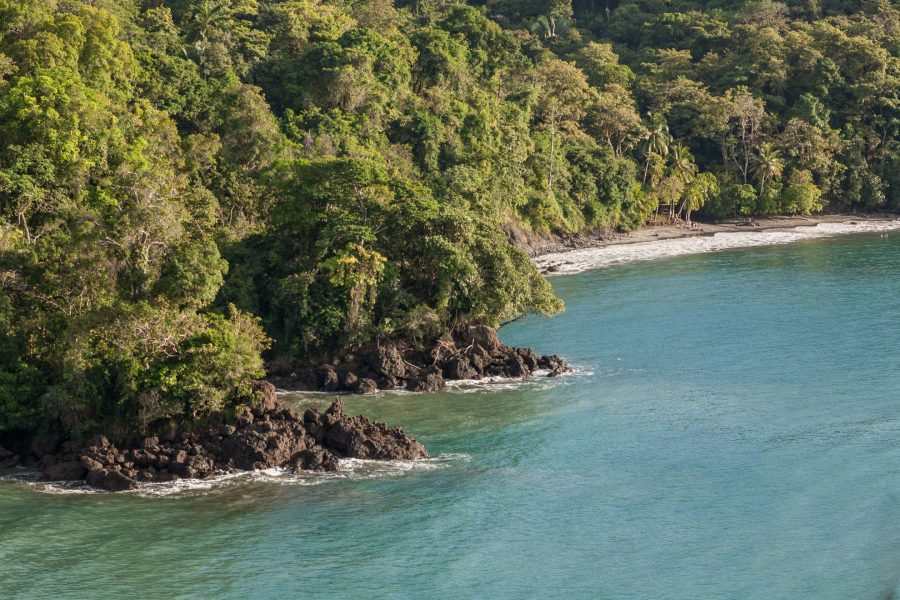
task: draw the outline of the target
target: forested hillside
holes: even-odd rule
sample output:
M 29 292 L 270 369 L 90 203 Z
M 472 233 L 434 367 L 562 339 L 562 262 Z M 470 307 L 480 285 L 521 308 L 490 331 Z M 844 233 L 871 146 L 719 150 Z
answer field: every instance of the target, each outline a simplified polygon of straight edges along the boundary
M 263 357 L 313 363 L 336 359 L 379 338 L 427 343 L 462 322 L 498 323 L 528 311 L 556 312 L 561 305 L 525 255 L 507 240 L 510 227 L 543 233 L 636 228 L 651 219 L 689 219 L 699 210 L 708 218 L 758 214 L 890 210 L 900 206 L 900 13 L 892 2 L 742 2 L 503 0 L 489 3 L 283 0 L 0 0 L 0 432 L 58 426 L 75 434 L 103 427 L 129 431 L 162 419 L 199 417 L 251 400 L 250 380 L 264 376 Z

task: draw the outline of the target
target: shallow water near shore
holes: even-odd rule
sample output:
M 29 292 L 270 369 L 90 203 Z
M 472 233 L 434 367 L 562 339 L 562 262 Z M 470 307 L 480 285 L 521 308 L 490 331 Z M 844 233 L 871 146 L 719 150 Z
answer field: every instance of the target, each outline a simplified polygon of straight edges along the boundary
M 0 481 L 0 598 L 378 598 L 885 599 L 900 583 L 900 234 L 884 238 L 875 233 L 642 262 L 551 279 L 568 306 L 566 313 L 553 319 L 529 316 L 502 329 L 503 341 L 563 355 L 579 368 L 574 376 L 519 385 L 466 386 L 440 394 L 345 397 L 347 409 L 403 426 L 425 443 L 434 459 L 420 465 L 347 462 L 337 476 L 295 477 L 276 472 L 242 476 L 168 493 L 91 494 L 57 493 L 23 481 Z M 291 400 L 326 404 L 328 396 L 315 395 Z

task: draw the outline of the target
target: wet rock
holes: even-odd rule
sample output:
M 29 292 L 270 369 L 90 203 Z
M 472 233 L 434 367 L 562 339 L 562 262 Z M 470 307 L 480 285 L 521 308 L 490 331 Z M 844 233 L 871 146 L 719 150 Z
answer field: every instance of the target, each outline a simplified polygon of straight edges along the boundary
M 392 376 L 383 376 L 378 378 L 377 385 L 378 389 L 387 390 L 391 390 L 396 389 L 402 386 L 402 381 Z
M 43 469 L 41 479 L 47 481 L 72 481 L 84 479 L 87 470 L 80 461 L 66 461 L 56 463 L 48 466 Z
M 516 378 L 526 377 L 530 374 L 531 370 L 528 368 L 523 359 L 519 354 L 514 352 L 510 354 L 506 360 L 504 376 Z
M 538 363 L 540 368 L 549 370 L 548 376 L 557 376 L 571 370 L 566 361 L 557 355 L 550 355 L 548 356 L 541 356 Z
M 309 408 L 301 417 L 277 403 L 266 410 L 256 406 L 256 415 L 247 407 L 242 407 L 235 416 L 236 426 L 213 420 L 207 428 L 184 433 L 171 442 L 148 438 L 131 447 L 119 450 L 105 438 L 94 438 L 94 444 L 69 457 L 49 455 L 42 461 L 45 477 L 54 479 L 85 478 L 90 486 L 112 491 L 131 489 L 141 482 L 158 482 L 181 478 L 206 478 L 216 473 L 234 469 L 259 469 L 273 467 L 330 471 L 336 470 L 341 457 L 392 459 L 413 459 L 427 456 L 424 447 L 401 430 L 360 417 L 348 417 L 344 412 L 343 403 L 338 399 L 324 412 Z M 357 388 L 376 385 L 367 377 L 357 383 Z
M 337 391 L 340 387 L 340 380 L 336 369 L 330 365 L 323 365 L 318 371 L 318 386 L 321 391 Z
M 123 491 L 137 488 L 137 482 L 118 471 L 101 469 L 91 471 L 87 474 L 86 481 L 92 487 L 109 491 Z
M 361 378 L 357 384 L 355 391 L 360 394 L 375 394 L 378 390 L 378 385 L 373 379 L 369 378 Z
M 356 374 L 351 371 L 345 371 L 340 377 L 341 388 L 350 391 L 355 390 L 358 384 L 359 379 Z
M 452 333 L 438 338 L 429 346 L 411 346 L 401 341 L 383 341 L 355 355 L 342 356 L 340 369 L 327 363 L 317 368 L 291 370 L 290 378 L 296 383 L 304 382 L 300 389 L 317 389 L 325 391 L 350 391 L 358 393 L 371 393 L 375 390 L 367 379 L 373 381 L 377 389 L 388 390 L 400 388 L 416 391 L 431 392 L 443 389 L 445 380 L 478 379 L 487 376 L 522 378 L 532 375 L 537 369 L 546 369 L 550 375 L 557 375 L 570 370 L 563 359 L 555 355 L 539 357 L 532 349 L 510 347 L 501 342 L 495 329 L 486 325 L 470 325 L 457 327 Z M 276 374 L 275 381 L 291 383 Z
M 516 348 L 515 350 L 530 373 L 539 368 L 539 358 L 534 351 L 529 348 Z
M 429 367 L 407 381 L 407 389 L 416 392 L 432 392 L 442 390 L 445 386 L 445 382 L 441 370 L 436 367 Z
M 445 363 L 443 370 L 443 374 L 446 379 L 455 380 L 477 379 L 480 375 L 479 371 L 475 369 L 469 359 L 464 356 L 455 356 Z
M 292 470 L 297 471 L 305 470 L 308 471 L 328 471 L 332 472 L 338 470 L 338 459 L 333 453 L 321 447 L 317 447 L 303 451 L 297 454 L 292 463 Z

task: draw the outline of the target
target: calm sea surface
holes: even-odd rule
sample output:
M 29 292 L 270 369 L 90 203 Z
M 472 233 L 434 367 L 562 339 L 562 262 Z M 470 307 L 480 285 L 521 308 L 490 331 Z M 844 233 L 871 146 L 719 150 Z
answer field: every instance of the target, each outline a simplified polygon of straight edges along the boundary
M 579 368 L 576 374 L 556 381 L 458 390 L 435 395 L 400 394 L 348 399 L 348 408 L 404 426 L 426 444 L 435 460 L 420 464 L 349 464 L 341 477 L 246 476 L 178 491 L 157 489 L 138 494 L 63 493 L 18 481 L 0 481 L 0 599 L 226 598 L 230 599 L 333 598 L 872 599 L 889 598 L 900 583 L 900 234 L 844 237 L 638 263 L 552 279 L 569 308 L 556 319 L 529 317 L 503 328 L 504 341 L 562 354 Z M 293 399 L 324 404 L 326 396 Z

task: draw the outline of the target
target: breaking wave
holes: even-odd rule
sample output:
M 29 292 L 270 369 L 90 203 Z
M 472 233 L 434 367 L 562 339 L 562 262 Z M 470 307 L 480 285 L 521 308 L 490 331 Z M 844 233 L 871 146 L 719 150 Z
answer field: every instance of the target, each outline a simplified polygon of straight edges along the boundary
M 293 472 L 287 469 L 277 468 L 253 471 L 239 471 L 221 474 L 205 479 L 183 479 L 162 483 L 140 483 L 137 489 L 118 493 L 146 497 L 195 496 L 248 483 L 259 483 L 288 486 L 313 486 L 335 481 L 347 480 L 356 481 L 399 477 L 409 473 L 433 471 L 456 464 L 469 462 L 471 458 L 468 454 L 448 453 L 425 459 L 413 460 L 384 460 L 340 459 L 338 471 L 329 473 L 309 472 Z M 38 492 L 50 494 L 106 494 L 110 493 L 89 487 L 82 481 L 45 482 L 39 480 L 39 474 L 32 471 L 21 471 L 0 477 L 0 481 L 26 486 Z

